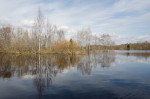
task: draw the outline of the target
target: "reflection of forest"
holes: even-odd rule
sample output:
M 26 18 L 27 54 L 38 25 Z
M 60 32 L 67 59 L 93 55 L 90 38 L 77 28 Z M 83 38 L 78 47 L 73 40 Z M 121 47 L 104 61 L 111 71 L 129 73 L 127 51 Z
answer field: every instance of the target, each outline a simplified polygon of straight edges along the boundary
M 121 53 L 121 55 L 130 56 L 134 56 L 138 58 L 143 58 L 148 59 L 150 57 L 150 53 L 145 52 L 135 53 L 129 52 L 125 52 L 127 53 Z
M 34 55 L 22 56 L 0 54 L 0 77 L 5 78 L 9 78 L 13 76 L 21 77 L 25 75 L 36 75 L 40 72 L 45 73 L 49 73 L 45 75 L 52 76 L 56 76 L 57 73 L 59 73 L 63 72 L 63 70 L 68 68 L 77 66 L 77 70 L 78 70 L 83 74 L 90 74 L 91 71 L 93 66 L 95 66 L 99 65 L 102 67 L 107 67 L 111 66 L 111 63 L 115 61 L 115 52 L 113 51 L 102 51 L 95 53 L 91 53 L 90 55 L 80 56 L 78 56 L 54 55 L 40 56 L 40 64 L 39 61 L 39 57 L 38 55 Z
M 77 68 L 77 70 L 83 74 L 90 74 L 92 70 L 92 67 L 98 66 L 98 65 L 102 67 L 107 67 L 111 66 L 111 63 L 115 61 L 115 52 L 111 51 L 100 51 L 102 52 L 94 53 L 89 54 L 91 55 L 79 56 L 68 56 L 52 55 L 42 56 L 34 55 L 22 56 L 10 55 L 0 54 L 0 78 L 10 78 L 14 76 L 16 76 L 20 78 L 26 75 L 31 75 L 35 78 L 33 78 L 33 82 L 37 89 L 40 96 L 41 96 L 44 90 L 44 88 L 49 87 L 49 86 L 52 82 L 52 78 L 56 76 L 58 73 L 62 73 L 65 69 L 70 69 L 68 68 L 73 67 Z
M 39 72 L 48 73 L 51 75 L 56 76 L 57 73 L 60 73 L 64 71 L 62 70 L 69 68 L 71 66 L 73 66 L 78 63 L 81 57 L 77 56 L 76 57 L 66 56 L 51 55 L 47 56 L 41 56 L 40 59 L 40 65 L 39 62 L 39 56 L 34 55 L 22 56 L 8 55 L 0 54 L 0 77 L 5 78 L 9 78 L 13 76 L 21 77 L 25 75 L 35 75 L 39 73 Z
M 88 54 L 83 57 L 79 63 L 78 61 L 77 67 L 78 71 L 79 71 L 83 74 L 90 74 L 92 69 L 92 67 L 94 67 L 98 65 L 102 67 L 110 67 L 111 65 L 115 60 L 115 52 L 113 51 L 101 51 L 97 52 L 94 52 L 89 55 Z
M 52 78 L 56 76 L 58 73 L 62 73 L 64 69 L 66 69 L 70 67 L 71 66 L 75 66 L 80 59 L 82 57 L 76 56 L 77 57 L 65 56 L 52 55 L 44 56 L 31 55 L 25 56 L 20 56 L 10 55 L 0 54 L 0 78 L 12 78 L 10 77 L 16 76 L 20 78 L 26 75 L 31 75 L 35 78 L 33 78 L 33 82 L 37 89 L 40 96 L 41 96 L 44 90 L 44 88 L 49 86 L 52 82 Z

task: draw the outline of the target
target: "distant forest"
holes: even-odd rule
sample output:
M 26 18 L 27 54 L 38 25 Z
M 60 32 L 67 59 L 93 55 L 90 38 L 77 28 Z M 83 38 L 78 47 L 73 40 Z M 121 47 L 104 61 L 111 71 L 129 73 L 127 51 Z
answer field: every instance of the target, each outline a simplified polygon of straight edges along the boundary
M 150 42 L 145 41 L 145 42 L 134 43 L 126 44 L 117 45 L 113 46 L 113 49 L 118 50 L 150 50 Z
M 109 46 L 105 45 L 107 46 L 103 45 L 91 45 L 92 50 L 93 49 L 104 50 L 150 50 L 150 42 L 145 41 L 145 42 L 131 43 L 116 45 Z

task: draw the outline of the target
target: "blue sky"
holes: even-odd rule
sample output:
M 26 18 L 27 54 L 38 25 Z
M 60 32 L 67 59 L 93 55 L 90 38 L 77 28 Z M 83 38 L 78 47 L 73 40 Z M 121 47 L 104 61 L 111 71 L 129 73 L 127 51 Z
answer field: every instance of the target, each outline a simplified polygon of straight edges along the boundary
M 97 35 L 99 36 L 106 33 L 111 35 L 113 39 L 118 43 L 116 44 L 135 42 L 143 41 L 147 40 L 150 41 L 150 0 L 0 0 L 0 23 L 1 25 L 10 24 L 16 26 L 20 25 L 25 27 L 29 27 L 32 26 L 34 20 L 37 14 L 38 7 L 40 7 L 46 19 L 48 17 L 52 24 L 55 24 L 64 29 L 67 31 L 67 36 L 68 38 L 72 37 L 75 32 L 83 27 L 91 27 L 92 32 Z

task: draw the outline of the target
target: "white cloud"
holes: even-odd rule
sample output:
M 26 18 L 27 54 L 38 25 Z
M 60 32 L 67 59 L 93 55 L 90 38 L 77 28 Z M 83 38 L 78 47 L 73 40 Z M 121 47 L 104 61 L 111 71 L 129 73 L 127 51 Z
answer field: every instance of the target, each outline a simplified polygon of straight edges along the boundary
M 83 1 L 81 0 L 69 1 L 71 0 L 61 1 L 57 0 L 53 1 L 32 0 L 0 0 L 0 24 L 9 24 L 9 23 L 16 26 L 21 24 L 23 26 L 28 27 L 32 25 L 33 21 L 36 16 L 38 8 L 39 7 L 41 7 L 41 11 L 42 9 L 44 15 L 49 18 L 51 22 L 59 26 L 67 32 L 67 38 L 69 39 L 78 30 L 83 27 L 86 27 L 90 26 L 94 34 L 95 34 L 99 36 L 103 33 L 110 33 L 114 39 L 120 43 L 129 42 L 134 42 L 138 41 L 143 40 L 143 39 L 148 40 L 150 29 L 149 31 L 148 25 L 150 25 L 150 0 L 119 0 L 110 4 L 105 3 L 105 1 L 101 2 L 87 1 L 83 3 Z M 87 5 L 86 2 L 91 2 Z M 144 36 L 145 37 L 141 37 L 139 36 Z M 117 34 L 112 34 L 115 33 Z
M 25 27 L 32 27 L 34 22 L 33 20 L 24 20 L 20 22 L 22 23 L 21 24 Z
M 139 11 L 149 8 L 150 2 L 150 0 L 120 0 L 120 1 L 114 4 L 113 8 L 116 9 L 117 12 L 121 12 L 128 11 L 128 12 L 133 11 Z
M 65 25 L 59 27 L 64 30 L 68 30 L 70 28 L 67 26 L 63 26 Z

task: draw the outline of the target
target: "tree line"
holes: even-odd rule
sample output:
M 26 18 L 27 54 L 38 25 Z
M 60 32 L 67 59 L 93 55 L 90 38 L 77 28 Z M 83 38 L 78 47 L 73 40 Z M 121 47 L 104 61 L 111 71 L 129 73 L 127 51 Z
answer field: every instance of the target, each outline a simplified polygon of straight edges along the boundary
M 130 43 L 118 45 L 112 46 L 112 49 L 117 50 L 150 50 L 150 42 L 146 41 L 143 42 L 131 43 Z
M 77 31 L 73 38 L 69 40 L 66 40 L 65 35 L 65 31 L 57 26 L 50 23 L 49 20 L 44 18 L 42 13 L 40 9 L 38 10 L 38 14 L 35 20 L 33 25 L 30 29 L 26 29 L 22 27 L 14 27 L 10 25 L 8 26 L 1 26 L 0 29 L 0 52 L 19 53 L 65 53 L 70 54 L 83 53 L 87 50 L 88 51 L 92 50 L 91 45 L 104 45 L 109 46 L 114 45 L 114 41 L 112 41 L 110 35 L 106 34 L 104 34 L 100 37 L 96 37 L 98 36 L 92 34 L 92 32 L 90 28 L 83 28 Z
M 0 52 L 13 53 L 24 53 L 28 54 L 33 53 L 51 53 L 76 54 L 80 54 L 91 51 L 100 50 L 149 50 L 150 48 L 150 43 L 148 42 L 129 44 L 115 45 L 115 42 L 114 42 L 109 34 L 102 34 L 99 38 L 99 36 L 93 34 L 91 29 L 89 28 L 91 27 L 86 28 L 82 28 L 76 32 L 70 40 L 65 39 L 66 33 L 64 30 L 57 26 L 50 23 L 48 19 L 44 18 L 44 17 L 40 9 L 39 8 L 38 13 L 38 14 L 34 22 L 33 26 L 28 29 L 21 27 L 20 26 L 16 27 L 10 25 L 6 26 L 0 26 Z

